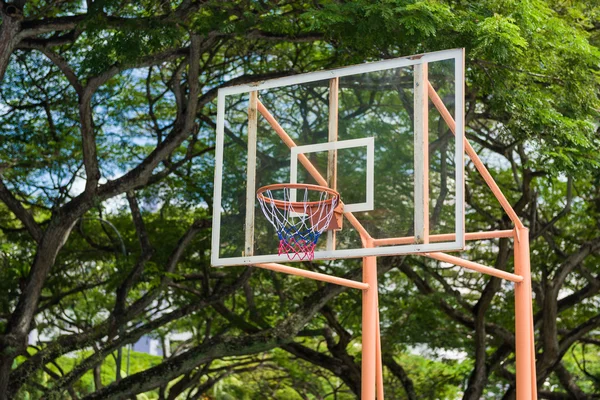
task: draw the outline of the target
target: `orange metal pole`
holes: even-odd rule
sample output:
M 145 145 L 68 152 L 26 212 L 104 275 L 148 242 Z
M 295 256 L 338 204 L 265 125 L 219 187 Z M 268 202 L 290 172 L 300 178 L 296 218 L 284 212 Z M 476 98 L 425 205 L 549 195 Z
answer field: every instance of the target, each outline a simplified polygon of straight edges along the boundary
M 523 224 L 495 181 L 475 151 L 466 138 L 464 138 L 464 143 L 465 151 L 471 159 L 473 163 L 509 217 L 513 223 L 517 228 L 524 228 Z M 428 83 L 428 89 L 429 97 L 452 132 L 455 133 L 456 128 L 456 124 L 452 116 L 445 106 L 443 102 L 429 81 Z
M 381 341 L 380 326 L 379 309 L 378 298 L 377 303 L 376 312 L 377 316 L 376 325 L 376 394 L 377 400 L 384 400 L 383 368 L 382 363 Z
M 515 272 L 523 277 L 523 281 L 519 283 L 515 284 L 515 318 L 516 354 L 516 392 L 518 400 L 528 400 L 537 399 L 536 379 L 534 347 L 533 339 L 531 274 L 530 269 L 529 238 L 529 232 L 527 228 L 516 228 L 514 244 Z
M 369 289 L 363 291 L 362 296 L 362 354 L 361 377 L 361 400 L 375 400 L 376 391 L 377 345 L 377 308 L 378 304 L 377 299 L 378 294 L 377 277 L 377 258 L 372 256 L 363 258 L 363 282 L 369 285 Z M 366 239 L 367 247 L 373 247 L 372 240 Z
M 345 215 L 344 216 L 357 231 L 360 235 L 363 240 L 363 244 L 364 243 L 364 239 L 372 240 L 371 236 L 366 230 L 363 226 L 356 218 L 352 213 L 348 212 L 343 214 Z
M 516 283 L 521 282 L 524 280 L 523 276 L 511 273 L 474 262 L 466 260 L 443 253 L 436 252 L 434 253 L 422 253 L 426 256 L 440 261 L 449 263 L 469 269 L 489 275 L 508 280 Z
M 512 238 L 514 235 L 514 230 L 500 230 L 496 231 L 465 233 L 465 240 L 477 240 L 501 238 Z M 413 236 L 409 237 L 390 238 L 380 239 L 373 239 L 373 242 L 376 247 L 381 246 L 407 244 L 414 244 L 415 240 Z M 445 234 L 429 235 L 429 242 L 455 241 L 456 234 Z
M 532 382 L 532 399 L 537 400 L 537 381 L 536 362 L 535 339 L 535 335 L 533 321 L 533 304 L 531 304 L 530 317 L 531 315 L 530 322 L 530 332 L 531 354 L 530 358 L 531 360 Z
M 261 268 L 294 275 L 316 280 L 326 282 L 357 289 L 366 290 L 370 287 L 368 284 L 347 279 L 328 275 L 315 272 L 287 266 L 275 263 L 263 263 L 259 264 L 254 264 L 253 266 Z
M 516 346 L 517 400 L 523 400 L 537 399 L 537 387 L 535 363 L 535 346 L 533 324 L 532 299 L 529 242 L 528 230 L 521 221 L 493 178 L 466 138 L 464 140 L 465 151 L 515 226 L 514 250 L 515 264 L 515 274 L 520 277 L 521 281 L 515 281 L 515 324 Z M 430 82 L 428 88 L 430 98 L 453 133 L 456 127 L 455 122 Z

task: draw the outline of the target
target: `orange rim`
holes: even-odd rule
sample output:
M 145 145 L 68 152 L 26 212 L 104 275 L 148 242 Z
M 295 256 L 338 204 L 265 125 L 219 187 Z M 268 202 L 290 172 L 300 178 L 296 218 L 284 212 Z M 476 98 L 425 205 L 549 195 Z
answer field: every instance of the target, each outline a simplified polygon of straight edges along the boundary
M 264 202 L 273 204 L 279 208 L 284 208 L 288 206 L 296 207 L 315 206 L 325 204 L 332 204 L 335 198 L 339 200 L 339 193 L 332 189 L 322 186 L 310 184 L 300 184 L 284 183 L 282 184 L 273 184 L 262 187 L 257 190 L 257 197 Z M 293 202 L 273 199 L 264 196 L 263 193 L 269 190 L 281 190 L 284 189 L 306 189 L 314 191 L 329 193 L 332 197 L 328 199 L 320 201 L 300 202 Z

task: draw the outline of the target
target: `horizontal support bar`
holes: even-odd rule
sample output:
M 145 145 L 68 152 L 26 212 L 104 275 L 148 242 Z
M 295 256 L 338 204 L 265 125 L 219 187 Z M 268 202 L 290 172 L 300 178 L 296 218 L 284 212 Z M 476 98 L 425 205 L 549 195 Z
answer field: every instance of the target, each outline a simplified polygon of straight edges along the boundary
M 449 263 L 469 269 L 489 275 L 508 280 L 513 282 L 518 283 L 523 281 L 523 276 L 518 275 L 487 266 L 474 262 L 462 259 L 457 257 L 442 253 L 423 253 L 423 255 L 440 261 Z
M 261 268 L 303 277 L 315 280 L 326 282 L 357 289 L 364 290 L 370 289 L 368 283 L 358 282 L 353 280 L 337 277 L 315 272 L 287 266 L 275 263 L 263 263 L 261 264 L 254 264 L 253 266 Z
M 479 240 L 501 238 L 513 238 L 515 234 L 514 230 L 500 230 L 496 231 L 465 233 L 465 240 Z M 397 245 L 408 244 L 414 244 L 415 240 L 413 236 L 409 237 L 390 238 L 382 239 L 374 239 L 373 242 L 375 246 Z M 456 241 L 456 234 L 452 233 L 453 234 L 447 234 L 429 235 L 429 241 L 431 242 Z

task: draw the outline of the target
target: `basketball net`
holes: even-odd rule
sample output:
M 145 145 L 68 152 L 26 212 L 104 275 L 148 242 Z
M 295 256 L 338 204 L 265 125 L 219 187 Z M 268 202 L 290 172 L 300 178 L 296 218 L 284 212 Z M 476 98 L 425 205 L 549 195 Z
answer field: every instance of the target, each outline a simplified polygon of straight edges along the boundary
M 263 191 L 259 190 L 258 199 L 264 214 L 276 230 L 279 240 L 278 255 L 286 254 L 289 260 L 313 260 L 315 247 L 320 236 L 329 226 L 336 207 L 339 201 L 339 197 L 326 191 L 312 189 L 308 187 L 296 188 L 283 187 L 275 190 L 267 189 Z M 314 197 L 318 196 L 318 200 L 309 199 L 309 192 L 315 193 Z M 281 198 L 274 198 L 273 191 L 282 193 Z

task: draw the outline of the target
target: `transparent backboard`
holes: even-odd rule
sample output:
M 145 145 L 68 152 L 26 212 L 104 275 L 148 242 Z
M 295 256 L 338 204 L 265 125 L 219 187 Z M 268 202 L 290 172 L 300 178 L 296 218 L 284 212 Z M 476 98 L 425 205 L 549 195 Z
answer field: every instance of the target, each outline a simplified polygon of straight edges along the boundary
M 314 260 L 350 258 L 461 250 L 464 246 L 464 50 L 456 49 L 305 74 L 221 89 L 218 96 L 212 248 L 212 266 L 220 266 L 289 261 L 286 256 L 278 254 L 278 237 L 273 227 L 263 215 L 255 191 L 266 185 L 292 182 L 327 185 L 337 190 L 344 205 L 343 229 L 326 233 L 318 240 Z

